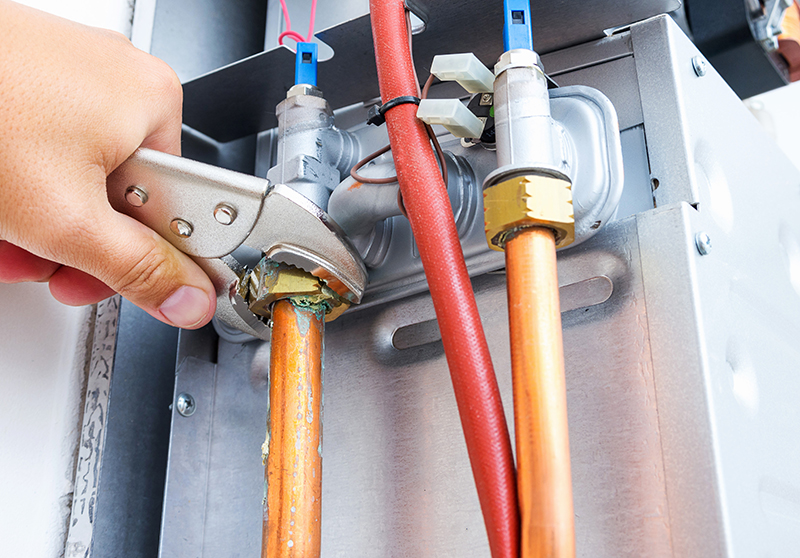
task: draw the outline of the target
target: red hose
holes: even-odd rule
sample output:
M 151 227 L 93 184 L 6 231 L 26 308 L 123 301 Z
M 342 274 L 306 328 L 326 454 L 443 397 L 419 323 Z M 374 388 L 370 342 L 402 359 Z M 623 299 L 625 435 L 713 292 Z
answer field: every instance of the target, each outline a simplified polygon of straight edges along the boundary
M 416 105 L 402 104 L 386 112 L 388 131 L 403 200 L 426 274 L 443 342 L 493 558 L 517 558 L 519 550 L 519 520 L 512 449 L 495 375 L 462 252 L 448 196 L 423 123 L 416 118 Z M 410 48 L 403 0 L 370 0 L 372 27 L 381 96 L 384 103 L 396 97 L 418 94 Z

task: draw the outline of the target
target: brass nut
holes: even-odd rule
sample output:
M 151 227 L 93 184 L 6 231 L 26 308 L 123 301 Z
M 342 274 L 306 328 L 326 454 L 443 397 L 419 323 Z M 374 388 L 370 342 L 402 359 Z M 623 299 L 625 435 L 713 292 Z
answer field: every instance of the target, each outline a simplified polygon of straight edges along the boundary
M 270 318 L 272 303 L 282 299 L 290 299 L 296 304 L 303 306 L 316 306 L 323 305 L 327 308 L 325 321 L 331 321 L 341 315 L 351 304 L 326 285 L 322 280 L 299 268 L 264 258 L 240 283 L 239 293 L 247 303 L 250 311 L 259 316 Z
M 549 227 L 556 232 L 556 244 L 559 249 L 572 243 L 575 237 L 571 185 L 569 181 L 548 176 L 532 175 L 524 175 L 515 177 L 493 185 L 484 190 L 484 218 L 486 235 L 490 248 L 503 252 L 508 235 L 520 229 L 533 226 Z

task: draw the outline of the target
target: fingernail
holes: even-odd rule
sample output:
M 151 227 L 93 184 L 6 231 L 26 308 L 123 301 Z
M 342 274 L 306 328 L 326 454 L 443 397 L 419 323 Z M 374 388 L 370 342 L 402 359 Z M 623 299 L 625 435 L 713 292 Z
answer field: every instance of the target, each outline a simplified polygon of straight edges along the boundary
M 158 310 L 173 324 L 178 327 L 187 328 L 194 327 L 204 320 L 208 314 L 210 309 L 210 303 L 209 296 L 202 290 L 198 288 L 189 286 L 182 286 L 165 301 Z

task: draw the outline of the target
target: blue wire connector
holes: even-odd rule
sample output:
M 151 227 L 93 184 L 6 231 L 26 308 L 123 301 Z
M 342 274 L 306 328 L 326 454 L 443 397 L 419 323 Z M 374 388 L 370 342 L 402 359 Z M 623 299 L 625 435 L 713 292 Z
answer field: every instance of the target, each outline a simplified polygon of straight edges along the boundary
M 504 12 L 505 16 L 504 35 L 504 43 L 505 51 L 516 49 L 524 49 L 533 50 L 533 43 L 530 6 L 529 0 L 504 0 Z
M 318 57 L 317 44 L 306 42 L 297 43 L 295 71 L 295 84 L 305 84 L 315 86 L 317 85 L 317 61 Z

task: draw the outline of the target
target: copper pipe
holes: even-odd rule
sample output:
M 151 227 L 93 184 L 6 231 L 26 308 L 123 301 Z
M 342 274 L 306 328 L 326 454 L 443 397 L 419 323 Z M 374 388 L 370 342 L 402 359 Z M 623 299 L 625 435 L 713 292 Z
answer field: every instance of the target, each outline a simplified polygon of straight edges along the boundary
M 566 393 L 561 320 L 556 262 L 555 236 L 551 229 L 535 227 L 522 230 L 505 244 L 506 258 L 517 459 L 517 482 L 521 516 L 521 558 L 545 557 L 571 558 L 575 556 L 574 520 L 567 418 Z
M 324 326 L 324 313 L 322 308 L 300 307 L 288 300 L 280 300 L 272 306 L 273 327 L 271 340 L 269 433 L 265 475 L 267 487 L 262 536 L 262 558 L 318 558 L 320 554 L 321 528 L 321 441 L 322 349 Z

